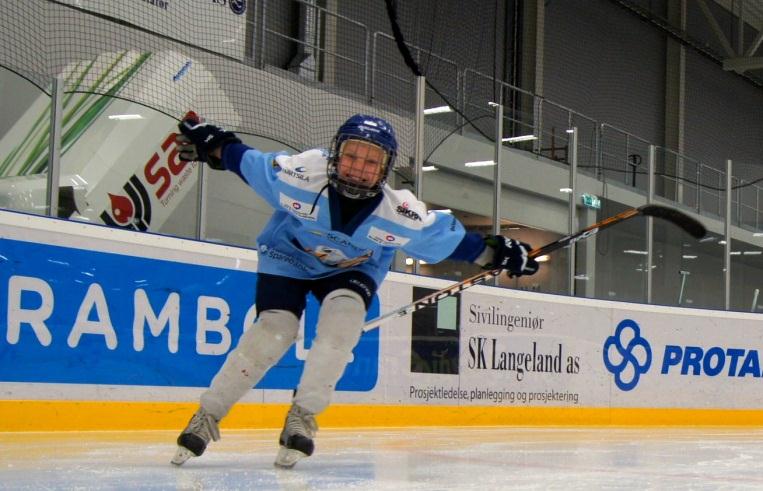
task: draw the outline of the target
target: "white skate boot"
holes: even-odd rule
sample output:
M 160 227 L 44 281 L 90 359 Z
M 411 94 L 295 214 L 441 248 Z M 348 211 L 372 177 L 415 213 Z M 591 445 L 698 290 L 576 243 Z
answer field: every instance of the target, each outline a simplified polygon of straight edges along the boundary
M 218 421 L 211 415 L 206 412 L 203 408 L 199 408 L 193 416 L 187 426 L 179 436 L 177 440 L 178 448 L 174 457 L 170 463 L 179 466 L 192 457 L 196 457 L 201 456 L 210 440 L 217 441 L 220 439 Z
M 293 404 L 286 416 L 284 427 L 279 437 L 280 448 L 274 464 L 277 467 L 288 469 L 293 467 L 300 459 L 312 455 L 314 448 L 313 438 L 318 429 L 314 415 L 308 412 L 295 404 Z

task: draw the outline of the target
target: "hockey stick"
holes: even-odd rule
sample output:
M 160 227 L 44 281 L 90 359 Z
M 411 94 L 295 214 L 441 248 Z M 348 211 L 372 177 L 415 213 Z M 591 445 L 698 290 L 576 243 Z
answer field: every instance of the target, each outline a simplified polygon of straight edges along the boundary
M 705 227 L 698 221 L 682 212 L 672 208 L 660 205 L 645 205 L 640 207 L 629 209 L 600 221 L 573 234 L 565 236 L 555 241 L 529 252 L 529 257 L 534 258 L 550 253 L 592 236 L 601 230 L 637 216 L 651 216 L 669 221 L 697 239 L 702 238 L 706 233 Z M 436 303 L 442 299 L 456 294 L 466 289 L 484 282 L 488 279 L 501 274 L 501 268 L 482 272 L 457 283 L 428 295 L 407 305 L 386 313 L 365 324 L 363 330 L 368 331 L 394 318 L 401 317 Z

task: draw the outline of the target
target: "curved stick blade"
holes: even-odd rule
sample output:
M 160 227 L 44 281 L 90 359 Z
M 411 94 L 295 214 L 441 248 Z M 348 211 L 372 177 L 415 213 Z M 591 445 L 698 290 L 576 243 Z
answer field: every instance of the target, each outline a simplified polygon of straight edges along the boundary
M 676 209 L 660 205 L 655 205 L 645 205 L 638 208 L 641 214 L 666 220 L 681 228 L 695 238 L 700 239 L 706 235 L 706 228 L 700 222 L 686 214 Z

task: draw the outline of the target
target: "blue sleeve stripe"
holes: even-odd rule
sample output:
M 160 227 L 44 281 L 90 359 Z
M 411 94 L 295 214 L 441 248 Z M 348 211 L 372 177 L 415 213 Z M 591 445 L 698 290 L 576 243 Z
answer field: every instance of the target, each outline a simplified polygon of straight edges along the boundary
M 447 259 L 452 260 L 456 260 L 472 262 L 484 251 L 485 243 L 482 235 L 474 232 L 467 232 L 461 241 Z
M 233 143 L 223 146 L 222 161 L 226 169 L 236 173 L 241 179 L 247 182 L 241 171 L 241 163 L 243 155 L 246 151 L 250 149 L 247 145 L 238 143 Z

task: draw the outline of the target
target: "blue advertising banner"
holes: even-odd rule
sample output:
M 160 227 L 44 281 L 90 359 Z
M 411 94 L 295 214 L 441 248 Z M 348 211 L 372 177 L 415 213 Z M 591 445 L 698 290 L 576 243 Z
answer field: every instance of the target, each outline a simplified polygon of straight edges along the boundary
M 206 387 L 244 330 L 256 317 L 254 305 L 256 274 L 252 272 L 6 239 L 0 239 L 0 312 L 6 313 L 0 343 L 0 381 L 155 386 Z M 255 387 L 263 389 L 295 389 L 302 371 L 304 357 L 314 337 L 319 303 L 310 297 L 304 317 L 304 338 L 298 340 Z M 343 377 L 337 385 L 337 390 L 368 391 L 375 387 L 378 374 L 379 340 L 378 329 L 363 334 Z M 378 317 L 379 304 L 375 297 L 368 318 Z

